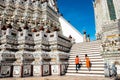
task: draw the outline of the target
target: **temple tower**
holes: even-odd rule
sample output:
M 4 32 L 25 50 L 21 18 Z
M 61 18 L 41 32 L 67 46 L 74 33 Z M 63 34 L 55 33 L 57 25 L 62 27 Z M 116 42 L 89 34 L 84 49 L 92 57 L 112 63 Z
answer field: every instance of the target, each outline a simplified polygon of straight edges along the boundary
M 95 0 L 94 5 L 95 16 L 96 26 L 96 35 L 98 40 L 102 40 L 102 46 L 101 44 L 102 50 L 102 54 L 105 59 L 105 62 L 110 65 L 115 64 L 117 65 L 118 71 L 118 75 L 120 72 L 118 64 L 120 64 L 120 61 L 118 56 L 120 55 L 120 4 L 119 6 L 120 0 Z
M 104 25 L 108 24 L 112 24 L 113 22 L 117 22 L 120 18 L 120 5 L 118 4 L 120 1 L 118 0 L 95 0 L 94 5 L 95 16 L 96 26 L 96 33 L 97 37 L 101 37 L 99 35 L 101 34 L 102 36 L 103 28 L 105 27 L 109 27 Z
M 69 38 L 63 35 L 59 19 L 60 16 L 57 8 L 56 1 L 57 0 L 1 0 L 0 3 L 0 77 L 19 77 L 38 76 L 57 75 L 64 75 L 67 68 L 69 52 L 71 48 L 73 40 L 72 38 Z

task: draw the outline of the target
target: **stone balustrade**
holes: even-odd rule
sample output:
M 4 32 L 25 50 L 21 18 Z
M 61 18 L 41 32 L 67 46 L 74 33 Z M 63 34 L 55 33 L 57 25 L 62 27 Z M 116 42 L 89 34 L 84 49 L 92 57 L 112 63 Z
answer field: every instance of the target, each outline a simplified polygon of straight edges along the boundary
M 15 54 L 12 52 L 7 50 L 3 50 L 1 51 L 0 52 L 1 56 L 1 60 L 11 59 L 15 59 Z
M 57 33 L 58 32 L 52 32 L 54 33 L 50 33 L 49 36 L 49 40 L 51 47 L 49 48 L 53 49 L 57 49 L 61 51 L 69 52 L 70 49 L 72 45 L 70 40 L 66 37 Z
M 43 59 L 50 59 L 50 54 L 46 52 L 44 53 L 42 53 L 41 56 Z
M 105 51 L 100 53 L 103 53 L 101 54 L 104 58 L 115 57 L 116 57 L 116 58 L 120 56 L 120 51 Z

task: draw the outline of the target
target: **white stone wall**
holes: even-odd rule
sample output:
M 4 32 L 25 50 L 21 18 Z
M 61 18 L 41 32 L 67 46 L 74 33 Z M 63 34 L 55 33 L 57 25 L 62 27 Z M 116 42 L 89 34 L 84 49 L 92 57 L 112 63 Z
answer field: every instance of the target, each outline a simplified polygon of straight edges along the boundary
M 107 0 L 96 0 L 94 4 L 95 20 L 96 22 L 96 33 L 98 33 L 102 31 L 102 29 L 103 25 L 108 24 L 113 21 L 111 20 L 110 19 L 109 11 L 108 7 Z M 120 19 L 120 4 L 119 6 L 120 0 L 113 0 L 114 8 L 115 8 L 116 18 L 119 19 Z
M 113 0 L 115 9 L 117 19 L 120 19 L 120 3 L 119 5 L 120 1 L 120 0 Z
M 99 0 L 99 2 L 97 2 L 97 0 L 96 1 L 94 4 L 95 20 L 96 24 L 96 33 L 100 33 L 102 31 L 102 27 L 104 23 L 105 24 L 110 20 L 108 8 L 107 1 L 105 0 Z
M 60 18 L 59 16 L 59 20 L 62 28 L 63 35 L 65 35 L 67 37 L 71 36 L 70 35 L 74 38 L 76 43 L 83 42 L 83 36 L 78 30 L 73 27 L 75 26 L 73 26 L 68 22 L 61 16 Z

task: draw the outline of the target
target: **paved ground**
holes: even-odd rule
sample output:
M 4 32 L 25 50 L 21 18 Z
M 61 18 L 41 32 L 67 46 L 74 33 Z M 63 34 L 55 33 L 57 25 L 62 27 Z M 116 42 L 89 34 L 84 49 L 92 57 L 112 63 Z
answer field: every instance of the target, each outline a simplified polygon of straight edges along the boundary
M 77 76 L 48 76 L 46 77 L 33 77 L 19 78 L 1 78 L 0 80 L 115 80 L 112 78 L 98 77 L 90 77 L 86 76 L 88 77 L 84 77 L 82 76 L 83 77 Z

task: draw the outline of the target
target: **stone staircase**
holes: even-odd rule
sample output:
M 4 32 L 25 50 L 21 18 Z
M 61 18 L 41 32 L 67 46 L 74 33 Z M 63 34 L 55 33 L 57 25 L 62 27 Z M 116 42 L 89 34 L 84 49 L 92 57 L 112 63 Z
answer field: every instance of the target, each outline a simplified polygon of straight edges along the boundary
M 75 75 L 79 76 L 77 75 L 82 76 L 104 76 L 104 60 L 100 54 L 100 49 L 101 51 L 100 45 L 100 41 L 94 41 L 90 42 L 86 42 L 74 44 L 71 49 L 69 60 L 69 63 L 66 75 Z M 76 73 L 75 64 L 75 59 L 76 55 L 78 55 L 82 63 L 80 70 Z M 86 69 L 85 60 L 85 54 L 87 54 L 90 59 L 92 65 L 91 70 L 92 71 L 88 71 L 87 67 Z

